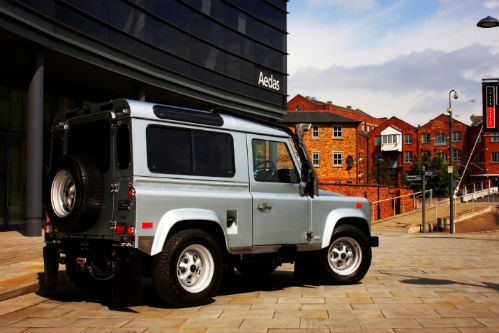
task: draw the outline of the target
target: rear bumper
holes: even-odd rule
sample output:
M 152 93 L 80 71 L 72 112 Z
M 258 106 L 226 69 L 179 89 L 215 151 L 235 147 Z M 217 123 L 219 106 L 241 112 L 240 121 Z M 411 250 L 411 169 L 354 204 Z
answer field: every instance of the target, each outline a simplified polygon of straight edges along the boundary
M 370 239 L 370 246 L 373 247 L 378 247 L 379 245 L 379 238 L 376 236 L 371 236 Z

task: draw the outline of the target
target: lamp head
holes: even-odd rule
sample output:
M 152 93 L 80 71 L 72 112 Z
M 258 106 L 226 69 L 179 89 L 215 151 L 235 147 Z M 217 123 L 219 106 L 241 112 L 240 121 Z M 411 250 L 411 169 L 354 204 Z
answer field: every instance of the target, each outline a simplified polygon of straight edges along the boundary
M 457 92 L 455 92 L 453 97 L 454 99 L 458 99 L 458 95 Z

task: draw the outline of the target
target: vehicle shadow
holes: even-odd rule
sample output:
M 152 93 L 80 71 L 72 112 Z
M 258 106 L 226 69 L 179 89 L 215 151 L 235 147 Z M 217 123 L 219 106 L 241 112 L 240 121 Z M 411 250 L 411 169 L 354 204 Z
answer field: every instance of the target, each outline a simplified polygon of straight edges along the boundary
M 137 305 L 159 308 L 172 308 L 157 295 L 150 278 L 142 278 L 142 301 L 129 304 L 119 304 L 113 301 L 110 290 L 82 290 L 74 286 L 70 281 L 58 286 L 56 290 L 52 290 L 42 289 L 36 293 L 51 300 L 62 302 L 90 302 L 99 303 L 114 311 L 137 312 L 129 307 Z M 237 272 L 226 277 L 222 283 L 216 296 L 225 296 L 236 295 L 255 292 L 278 291 L 291 287 L 296 286 L 304 287 L 318 285 L 318 282 L 310 281 L 304 284 L 296 280 L 292 271 L 280 271 L 278 270 L 269 275 L 262 277 L 246 276 Z

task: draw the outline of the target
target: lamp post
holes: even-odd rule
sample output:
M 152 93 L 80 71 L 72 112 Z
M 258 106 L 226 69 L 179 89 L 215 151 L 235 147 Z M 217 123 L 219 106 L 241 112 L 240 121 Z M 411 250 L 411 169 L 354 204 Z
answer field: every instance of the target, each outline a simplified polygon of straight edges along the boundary
M 385 159 L 379 158 L 377 160 L 377 200 L 378 202 L 377 211 L 378 221 L 380 218 L 380 178 L 380 164 L 385 161 L 383 160 Z
M 477 27 L 486 28 L 490 28 L 499 26 L 499 22 L 497 19 L 490 16 L 488 16 L 482 19 L 477 23 Z
M 454 197 L 454 188 L 453 165 L 453 156 L 452 141 L 453 143 L 452 136 L 452 115 L 451 98 L 451 94 L 454 93 L 453 98 L 456 99 L 458 98 L 457 92 L 454 90 L 449 90 L 449 106 L 447 110 L 449 114 L 449 158 L 450 164 L 448 168 L 448 172 L 450 173 L 450 227 L 450 233 L 454 235 L 454 209 L 453 205 Z

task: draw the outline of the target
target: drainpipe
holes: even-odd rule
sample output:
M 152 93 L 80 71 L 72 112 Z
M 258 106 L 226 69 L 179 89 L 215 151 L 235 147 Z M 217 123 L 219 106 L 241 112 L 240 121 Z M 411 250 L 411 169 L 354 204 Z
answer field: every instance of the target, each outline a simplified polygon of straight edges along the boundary
M 40 236 L 42 227 L 42 191 L 43 169 L 43 105 L 44 83 L 44 55 L 42 50 L 37 50 L 35 54 L 33 74 L 28 88 L 27 97 L 27 103 L 26 124 L 27 128 L 26 141 L 26 206 L 25 210 L 26 216 L 26 236 Z

